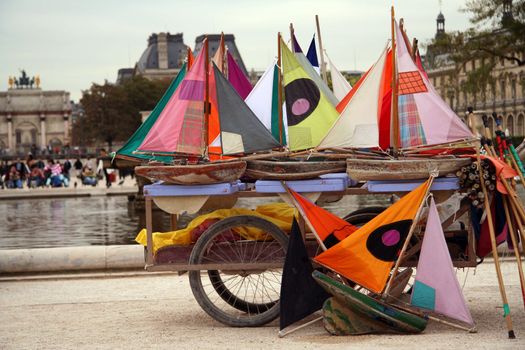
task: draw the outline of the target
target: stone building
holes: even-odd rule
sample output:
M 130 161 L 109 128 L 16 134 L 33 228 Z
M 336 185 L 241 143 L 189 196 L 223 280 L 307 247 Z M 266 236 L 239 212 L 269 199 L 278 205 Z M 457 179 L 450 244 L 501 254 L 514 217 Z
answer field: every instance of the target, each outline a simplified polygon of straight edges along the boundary
M 491 113 L 495 112 L 503 120 L 503 128 L 508 130 L 512 136 L 525 136 L 525 66 L 519 66 L 516 62 L 492 57 L 480 57 L 458 66 L 450 59 L 450 55 L 445 52 L 436 51 L 434 47 L 429 46 L 425 58 L 425 64 L 430 80 L 443 99 L 461 116 L 465 117 L 467 107 L 472 106 L 475 110 L 488 115 L 489 119 L 489 126 L 492 132 L 496 125 Z M 477 93 L 470 93 L 465 87 L 469 74 L 475 70 L 486 66 L 493 67 L 490 73 L 490 82 L 481 87 Z M 436 38 L 445 33 L 445 17 L 441 12 L 437 18 Z M 525 47 L 522 52 L 516 53 L 525 61 Z M 494 31 L 494 35 L 505 35 L 503 30 Z M 510 13 L 505 11 L 502 20 L 507 20 Z
M 18 78 L 9 77 L 9 87 L 7 91 L 0 92 L 0 154 L 7 155 L 24 155 L 31 151 L 41 151 L 49 148 L 54 151 L 58 151 L 70 143 L 70 123 L 71 109 L 69 92 L 61 90 L 57 91 L 46 91 L 40 88 L 40 82 L 38 77 L 30 79 L 26 75 L 25 71 L 22 71 L 22 76 Z
M 151 34 L 148 40 L 148 46 L 139 59 L 134 68 L 123 68 L 118 70 L 117 77 L 117 84 L 119 84 L 135 75 L 140 75 L 150 79 L 172 79 L 177 75 L 187 58 L 187 51 L 188 47 L 184 42 L 182 33 L 173 34 L 160 32 Z M 202 45 L 203 40 L 207 35 L 209 42 L 209 53 L 212 58 L 219 46 L 220 38 L 220 34 L 199 35 L 195 41 L 194 55 L 198 54 Z M 235 38 L 233 34 L 225 34 L 225 44 L 230 52 L 246 75 L 249 75 L 235 43 Z

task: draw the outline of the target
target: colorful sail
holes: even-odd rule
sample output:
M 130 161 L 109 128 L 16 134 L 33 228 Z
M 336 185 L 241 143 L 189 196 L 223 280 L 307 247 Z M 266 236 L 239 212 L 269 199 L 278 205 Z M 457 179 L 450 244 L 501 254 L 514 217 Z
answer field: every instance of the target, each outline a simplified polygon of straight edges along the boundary
M 334 106 L 336 106 L 338 102 L 337 98 L 335 97 L 333 93 L 317 72 L 315 70 L 306 56 L 305 56 L 296 40 L 295 36 L 292 36 L 292 40 L 294 51 L 295 57 L 301 66 L 310 78 L 310 79 L 314 81 L 317 86 L 323 93 L 328 101 Z
M 168 88 L 148 117 L 140 126 L 128 140 L 125 145 L 116 152 L 116 158 L 135 160 L 153 160 L 167 163 L 171 162 L 171 157 L 146 155 L 133 153 L 141 144 L 149 131 L 156 121 L 169 100 L 175 92 L 183 79 L 185 77 L 187 64 L 184 63 L 175 79 L 173 80 Z
M 379 59 L 365 76 L 361 84 L 350 91 L 353 95 L 343 111 L 340 117 L 327 134 L 320 144 L 320 147 L 377 147 L 379 143 L 378 112 L 379 89 L 387 54 L 387 49 L 386 47 Z
M 404 107 L 406 119 L 400 114 L 401 147 L 408 147 L 416 144 L 436 144 L 472 138 L 472 134 L 468 128 L 448 105 L 443 101 L 426 76 L 422 74 L 412 58 L 409 52 L 400 29 L 396 21 L 396 46 L 399 96 L 399 105 Z
M 288 140 L 289 148 L 293 151 L 306 149 L 316 147 L 334 123 L 339 116 L 333 105 L 329 102 L 324 93 L 306 72 L 296 58 L 284 43 L 281 40 L 282 54 L 283 78 L 285 88 L 284 95 L 285 93 L 288 127 Z
M 245 100 L 246 103 L 276 140 L 282 140 L 281 144 L 286 145 L 285 128 L 284 123 L 279 121 L 278 77 L 278 69 L 275 60 L 265 71 L 259 80 Z
M 336 67 L 327 55 L 329 64 L 333 90 L 334 94 L 338 101 L 340 101 L 348 94 L 352 87 L 351 86 L 346 79 Z
M 228 51 L 227 53 L 228 75 L 228 79 L 231 84 L 235 89 L 239 95 L 244 101 L 249 94 L 253 88 L 249 80 L 245 75 L 243 71 L 240 69 L 232 55 Z
M 222 154 L 227 155 L 258 152 L 280 147 L 280 145 L 272 136 L 262 123 L 246 104 L 214 64 L 213 71 L 216 97 L 220 130 L 220 142 L 222 149 Z M 212 102 L 215 99 L 211 98 Z
M 419 259 L 417 267 L 417 271 L 411 297 L 411 304 L 417 307 L 427 309 L 449 317 L 466 323 L 473 326 L 474 322 L 467 306 L 457 279 L 441 225 L 439 217 L 433 197 L 431 200 L 427 222 Z
M 383 290 L 391 270 L 418 211 L 429 189 L 429 181 L 427 181 L 404 197 L 336 245 L 315 257 L 316 262 L 329 268 L 364 287 L 374 292 L 379 293 Z
M 282 330 L 292 324 L 301 320 L 321 308 L 325 300 L 331 296 L 316 283 L 312 276 L 313 268 L 297 222 L 294 217 L 285 262 L 283 268 L 280 297 L 280 329 Z
M 315 41 L 315 33 L 314 35 L 311 42 L 306 56 L 308 60 L 314 69 L 319 75 L 320 73 L 320 68 L 317 55 Z
M 424 72 L 420 70 L 412 58 L 407 47 L 406 42 L 396 23 L 396 46 L 394 50 L 387 48 L 376 63 L 366 75 L 343 99 L 337 108 L 341 112 L 341 116 L 321 143 L 320 147 L 377 147 L 385 149 L 395 144 L 391 138 L 393 134 L 392 125 L 396 124 L 391 116 L 392 92 L 392 71 L 397 71 L 398 97 L 398 115 L 394 116 L 398 120 L 400 138 L 397 143 L 404 148 L 422 145 L 438 144 L 472 138 L 473 136 L 468 128 L 441 98 L 435 90 Z M 396 54 L 396 67 L 392 66 L 391 55 Z
M 139 151 L 171 154 L 175 153 L 199 156 L 204 154 L 206 144 L 203 139 L 204 117 L 205 85 L 205 78 L 206 74 L 205 63 L 205 50 L 201 50 L 195 62 L 180 84 L 180 86 L 171 97 L 139 147 Z
M 289 190 L 298 206 L 300 206 L 301 210 L 306 216 L 319 238 L 322 240 L 325 247 L 330 248 L 344 239 L 357 230 L 357 227 L 356 227 L 328 211 L 316 205 L 306 198 L 294 191 L 290 189 Z

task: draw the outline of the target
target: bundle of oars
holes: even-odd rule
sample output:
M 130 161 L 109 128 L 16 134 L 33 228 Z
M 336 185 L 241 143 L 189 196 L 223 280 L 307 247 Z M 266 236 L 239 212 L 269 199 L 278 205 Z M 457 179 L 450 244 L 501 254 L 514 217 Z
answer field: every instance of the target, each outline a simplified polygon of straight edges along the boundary
M 476 208 L 482 208 L 484 204 L 484 196 L 480 182 L 483 181 L 487 190 L 492 192 L 496 187 L 496 176 L 495 169 L 491 162 L 485 159 L 481 161 L 481 172 L 477 162 L 473 162 L 470 166 L 464 166 L 455 174 L 459 179 L 459 184 L 461 188 L 467 191 L 468 197 Z
M 496 173 L 497 179 L 504 189 L 497 189 L 502 195 L 503 207 L 508 228 L 508 234 L 514 247 L 514 254 L 517 262 L 522 292 L 522 298 L 525 306 L 525 278 L 523 270 L 519 247 L 519 238 L 521 238 L 522 247 L 525 240 L 525 208 L 516 192 L 514 180 L 505 175 L 503 171 Z M 483 204 L 490 235 L 492 250 L 492 254 L 497 274 L 500 292 L 503 304 L 504 316 L 507 326 L 509 338 L 515 338 L 510 311 L 500 266 L 494 224 L 493 212 L 489 200 L 489 189 L 483 180 L 479 182 L 484 199 Z M 486 115 L 482 116 L 485 132 L 485 138 L 482 138 L 481 144 L 487 156 L 496 160 L 499 158 L 497 153 L 491 142 L 492 135 L 488 125 L 488 120 Z M 509 164 L 517 173 L 520 176 L 521 184 L 525 186 L 525 180 L 519 166 L 514 158 L 508 158 Z M 484 178 L 483 167 L 479 147 L 477 153 L 477 161 L 480 177 Z M 499 123 L 497 128 L 501 131 L 501 124 Z M 469 114 L 474 112 L 469 107 Z M 504 146 L 501 150 L 505 151 Z M 501 133 L 497 136 L 501 137 Z

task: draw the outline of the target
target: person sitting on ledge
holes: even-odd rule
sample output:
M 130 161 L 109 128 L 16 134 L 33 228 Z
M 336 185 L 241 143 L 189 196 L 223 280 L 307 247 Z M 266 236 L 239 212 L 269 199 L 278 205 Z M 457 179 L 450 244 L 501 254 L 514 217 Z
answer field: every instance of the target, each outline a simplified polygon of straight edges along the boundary
M 96 186 L 97 184 L 97 178 L 95 173 L 92 167 L 88 165 L 87 165 L 83 167 L 82 176 L 82 184 L 87 185 Z
M 15 164 L 12 164 L 10 168 L 9 172 L 7 175 L 6 180 L 7 188 L 16 188 L 21 189 L 23 188 L 23 184 L 20 173 L 17 169 Z
M 68 187 L 69 183 L 68 179 L 63 176 L 62 172 L 62 168 L 59 162 L 55 163 L 52 159 L 48 159 L 48 164 L 46 168 L 46 169 L 50 171 L 50 175 L 47 179 L 46 182 L 46 186 L 58 187 L 62 187 L 62 183 L 65 187 Z
M 27 183 L 29 188 L 34 188 L 42 186 L 44 186 L 45 182 L 45 178 L 43 170 L 38 167 L 39 166 L 33 165 L 28 179 L 28 183 Z

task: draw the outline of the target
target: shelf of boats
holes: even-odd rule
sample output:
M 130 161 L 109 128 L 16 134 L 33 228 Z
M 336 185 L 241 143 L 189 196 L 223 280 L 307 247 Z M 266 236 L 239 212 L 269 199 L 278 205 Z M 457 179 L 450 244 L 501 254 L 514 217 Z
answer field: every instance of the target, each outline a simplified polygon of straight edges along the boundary
M 196 213 L 202 210 L 228 209 L 234 206 L 238 198 L 274 197 L 281 195 L 283 199 L 287 199 L 286 192 L 280 181 L 270 180 L 260 180 L 253 183 L 245 183 L 238 181 L 227 183 L 203 185 L 172 185 L 159 182 L 151 185 L 144 186 L 144 193 L 146 201 L 146 221 L 151 220 L 151 210 L 153 202 L 161 209 L 171 214 L 173 221 L 177 218 L 176 214 L 185 213 Z M 401 195 L 412 190 L 423 182 L 419 180 L 409 181 L 370 181 L 364 184 L 353 181 L 344 173 L 322 175 L 320 179 L 289 181 L 285 182 L 288 187 L 308 197 L 313 201 L 322 201 L 328 197 L 351 195 L 365 195 L 398 193 Z M 148 251 L 148 270 L 169 270 L 174 271 L 194 269 L 201 269 L 202 265 L 188 268 L 188 261 L 193 245 L 189 246 L 170 246 L 159 250 L 155 256 Z M 460 243 L 455 251 L 459 252 L 454 262 L 455 267 L 466 267 L 476 263 L 474 259 L 463 260 L 463 241 L 469 242 L 468 247 L 469 257 L 475 257 L 470 243 L 472 239 L 470 230 L 449 230 L 445 233 L 447 238 Z M 454 177 L 436 178 L 431 189 L 435 197 L 441 194 L 446 198 L 450 197 L 450 193 L 459 189 L 458 179 Z M 460 209 L 443 222 L 443 227 L 447 228 L 465 213 L 468 213 L 469 206 L 461 204 Z M 407 252 L 407 259 L 403 262 L 403 266 L 415 266 L 417 262 L 417 245 L 412 252 Z M 150 228 L 146 233 L 151 240 L 152 233 Z M 316 242 L 312 240 L 312 250 L 317 248 Z M 274 267 L 275 263 L 268 263 L 268 268 Z

